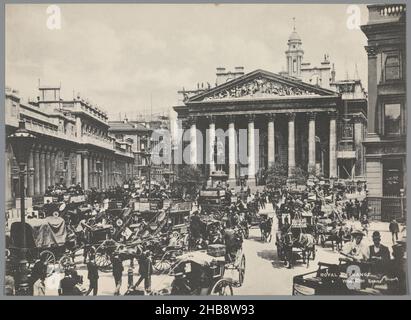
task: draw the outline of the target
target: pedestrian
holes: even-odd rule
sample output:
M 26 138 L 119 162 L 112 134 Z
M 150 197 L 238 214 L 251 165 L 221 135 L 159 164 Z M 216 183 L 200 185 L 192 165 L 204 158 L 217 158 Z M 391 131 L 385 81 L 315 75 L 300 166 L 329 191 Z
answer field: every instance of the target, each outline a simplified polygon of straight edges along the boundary
M 398 240 L 399 226 L 399 225 L 395 218 L 393 218 L 390 223 L 389 226 L 389 232 L 390 230 L 392 237 L 392 241 L 394 245 L 397 240 Z
M 364 233 L 360 230 L 353 230 L 351 234 L 353 236 L 353 240 L 350 242 L 346 243 L 341 253 L 352 261 L 356 261 L 358 262 L 365 261 L 369 260 L 370 253 L 369 251 L 369 247 L 364 243 L 366 242 L 362 241 L 364 237 Z
M 7 259 L 5 265 L 5 269 L 4 290 L 4 294 L 8 296 L 16 295 L 15 294 L 15 286 L 14 273 L 12 268 L 11 263 L 9 259 Z
M 122 260 L 120 258 L 118 253 L 115 253 L 113 256 L 112 264 L 113 268 L 113 275 L 115 283 L 115 290 L 114 295 L 119 295 L 122 283 L 122 276 L 124 269 Z
M 370 255 L 369 260 L 376 263 L 376 271 L 383 271 L 385 268 L 390 259 L 390 253 L 388 247 L 385 246 L 381 244 L 381 236 L 379 231 L 374 231 L 372 235 L 373 244 L 369 248 Z
M 389 263 L 387 266 L 384 279 L 388 286 L 388 293 L 392 295 L 403 295 L 407 294 L 407 283 L 408 285 L 407 277 L 407 259 L 404 257 L 405 253 L 405 249 L 404 245 L 400 244 L 396 244 L 392 246 L 393 255 L 394 259 L 389 261 Z
M 97 263 L 96 265 L 94 253 L 89 257 L 89 261 L 87 264 L 88 273 L 89 287 L 88 291 L 87 291 L 86 295 L 89 295 L 93 290 L 93 295 L 97 297 L 98 289 L 98 281 L 99 277 Z
M 68 296 L 73 296 L 82 295 L 82 293 L 79 289 L 78 285 L 81 283 L 81 279 L 78 275 L 76 271 L 68 267 L 65 271 L 65 275 L 63 279 L 61 279 L 58 291 L 59 295 Z
M 45 284 L 45 280 L 47 276 L 47 265 L 45 261 L 46 256 L 45 255 L 41 255 L 39 260 L 36 261 L 34 265 L 32 270 L 30 279 L 33 290 L 33 296 L 45 296 L 45 291 L 46 289 Z
M 139 271 L 140 277 L 134 287 L 135 290 L 140 284 L 144 279 L 144 288 L 147 293 L 151 290 L 151 276 L 153 272 L 152 262 L 151 257 L 151 252 L 147 250 L 143 253 L 141 257 L 138 261 L 139 265 Z

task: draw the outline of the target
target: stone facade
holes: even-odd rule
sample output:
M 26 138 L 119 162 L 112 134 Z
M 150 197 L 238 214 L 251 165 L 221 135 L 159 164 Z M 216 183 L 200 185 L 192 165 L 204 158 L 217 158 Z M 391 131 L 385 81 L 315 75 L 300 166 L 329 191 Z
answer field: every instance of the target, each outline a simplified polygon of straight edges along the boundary
M 7 136 L 15 131 L 20 120 L 25 121 L 26 128 L 37 137 L 28 160 L 28 168 L 29 172 L 26 183 L 28 197 L 42 197 L 47 187 L 56 183 L 62 183 L 67 186 L 79 183 L 85 189 L 95 188 L 102 189 L 119 184 L 123 181 L 132 177 L 133 154 L 131 150 L 131 145 L 118 141 L 108 133 L 108 121 L 106 113 L 78 96 L 69 102 L 60 98 L 60 88 L 40 87 L 40 95 L 35 102 L 24 103 L 21 99 L 18 92 L 10 89 L 6 89 L 5 113 L 6 132 Z M 18 182 L 17 167 L 12 150 L 6 139 L 6 200 L 8 208 L 13 207 L 15 198 L 18 193 Z
M 301 40 L 295 29 L 290 36 L 286 53 L 287 71 L 279 74 L 263 70 L 257 70 L 242 75 L 243 68 L 230 72 L 217 68 L 217 84 L 214 88 L 199 86 L 194 90 L 185 90 L 179 91 L 182 97 L 180 105 L 174 107 L 183 131 L 182 137 L 189 137 L 179 152 L 184 152 L 186 145 L 190 152 L 190 163 L 199 166 L 205 175 L 209 177 L 215 174 L 225 174 L 229 182 L 233 185 L 239 184 L 241 180 L 247 180 L 249 185 L 260 184 L 259 174 L 260 170 L 276 163 L 286 164 L 290 176 L 296 166 L 308 171 L 314 170 L 327 177 L 350 179 L 364 179 L 364 154 L 362 142 L 365 135 L 367 123 L 367 97 L 360 80 L 335 81 L 335 70 L 329 79 L 314 84 L 309 81 L 304 81 L 302 62 L 303 53 Z M 242 150 L 246 153 L 246 161 L 240 161 Z M 218 153 L 222 154 L 223 163 L 217 163 Z M 222 74 L 232 76 L 222 82 Z M 223 137 L 215 133 L 219 130 L 225 132 Z M 247 138 L 241 140 L 242 130 Z
M 367 178 L 367 184 L 369 192 L 368 200 L 372 209 L 372 213 L 375 218 L 387 221 L 394 217 L 405 218 L 406 170 L 406 122 L 407 118 L 406 97 L 406 11 L 406 4 L 389 4 L 385 5 L 369 5 L 369 22 L 361 27 L 368 40 L 366 49 L 368 56 L 368 85 L 369 89 L 368 118 L 368 133 L 364 142 Z

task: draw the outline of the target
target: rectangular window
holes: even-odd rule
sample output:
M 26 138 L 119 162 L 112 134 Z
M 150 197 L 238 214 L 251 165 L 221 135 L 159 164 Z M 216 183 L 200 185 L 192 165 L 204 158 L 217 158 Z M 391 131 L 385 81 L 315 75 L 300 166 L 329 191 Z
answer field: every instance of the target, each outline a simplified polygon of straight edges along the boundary
M 342 126 L 342 139 L 345 140 L 353 140 L 353 124 L 351 123 L 343 123 Z
M 385 104 L 384 109 L 384 131 L 385 135 L 400 135 L 401 131 L 401 105 L 399 104 Z
M 402 161 L 401 159 L 386 159 L 383 164 L 383 194 L 386 196 L 399 196 L 400 192 L 403 187 L 403 177 L 404 175 Z
M 297 64 L 296 60 L 293 60 L 293 72 L 297 72 Z
M 392 80 L 401 79 L 400 61 L 399 54 L 397 53 L 391 53 L 386 56 L 385 63 L 385 80 Z

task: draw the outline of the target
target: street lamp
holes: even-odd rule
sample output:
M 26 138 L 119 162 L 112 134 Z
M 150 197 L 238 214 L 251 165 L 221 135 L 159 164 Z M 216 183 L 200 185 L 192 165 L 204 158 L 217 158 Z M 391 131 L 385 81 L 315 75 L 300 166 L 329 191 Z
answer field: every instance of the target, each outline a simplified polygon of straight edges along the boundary
M 19 180 L 20 202 L 22 233 L 22 241 L 20 249 L 20 258 L 17 271 L 18 287 L 16 285 L 18 295 L 28 295 L 29 291 L 28 276 L 27 261 L 26 257 L 27 249 L 25 219 L 25 179 L 28 159 L 30 154 L 30 150 L 34 143 L 36 137 L 29 132 L 25 127 L 25 121 L 19 121 L 19 128 L 12 134 L 8 138 L 19 168 Z

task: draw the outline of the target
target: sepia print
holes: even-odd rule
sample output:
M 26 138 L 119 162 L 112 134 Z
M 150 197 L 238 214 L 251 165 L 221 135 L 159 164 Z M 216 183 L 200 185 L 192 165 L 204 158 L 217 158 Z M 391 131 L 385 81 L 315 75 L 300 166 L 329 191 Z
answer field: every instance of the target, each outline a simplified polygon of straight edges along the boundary
M 408 295 L 406 240 L 406 13 L 406 4 L 88 4 L 6 4 L 5 9 L 5 237 L 6 241 L 4 295 L 28 296 L 227 296 L 273 296 Z

